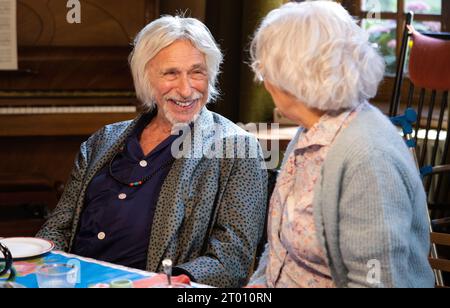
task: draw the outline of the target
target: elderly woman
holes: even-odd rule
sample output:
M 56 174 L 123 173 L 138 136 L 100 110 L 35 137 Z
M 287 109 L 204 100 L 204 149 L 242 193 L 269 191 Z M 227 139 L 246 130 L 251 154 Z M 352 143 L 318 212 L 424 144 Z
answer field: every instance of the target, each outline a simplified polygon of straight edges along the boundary
M 205 105 L 218 94 L 216 82 L 223 56 L 207 27 L 196 19 L 179 17 L 164 16 L 146 26 L 137 36 L 130 63 L 137 94 L 144 111 L 135 120 L 108 125 L 83 143 L 65 191 L 55 211 L 37 236 L 54 241 L 58 249 L 88 257 L 154 272 L 161 271 L 161 261 L 169 257 L 174 263 L 174 275 L 185 274 L 197 282 L 222 287 L 237 287 L 247 283 L 258 242 L 263 229 L 266 210 L 266 171 L 262 169 L 263 158 L 255 153 L 246 153 L 237 147 L 257 148 L 257 140 L 230 121 L 208 110 Z M 228 156 L 210 154 L 226 145 Z M 189 147 L 195 152 L 195 156 L 189 155 Z M 179 156 L 181 146 L 185 155 Z M 177 133 L 182 126 L 184 134 Z
M 269 287 L 433 287 L 433 276 L 427 257 L 430 248 L 425 195 L 413 158 L 395 128 L 381 112 L 369 104 L 367 100 L 375 96 L 384 71 L 384 61 L 371 46 L 365 33 L 342 6 L 330 1 L 312 1 L 299 4 L 290 3 L 269 13 L 256 33 L 251 48 L 252 66 L 257 76 L 264 81 L 265 87 L 282 113 L 300 126 L 298 133 L 290 145 L 271 201 L 268 234 L 269 244 L 250 285 L 262 283 Z

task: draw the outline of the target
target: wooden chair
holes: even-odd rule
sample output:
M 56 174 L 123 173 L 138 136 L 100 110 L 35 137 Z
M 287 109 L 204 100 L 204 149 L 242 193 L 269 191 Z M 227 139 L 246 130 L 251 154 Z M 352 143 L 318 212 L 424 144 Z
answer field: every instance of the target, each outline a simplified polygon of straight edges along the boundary
M 450 168 L 449 151 L 450 135 L 448 131 L 448 115 L 450 80 L 450 33 L 418 33 L 411 26 L 414 17 L 413 13 L 408 13 L 399 58 L 395 83 L 389 114 L 393 118 L 393 122 L 402 126 L 407 143 L 416 160 L 417 166 L 424 179 L 424 185 L 428 198 L 428 207 L 432 218 L 437 219 L 429 222 L 433 246 L 431 254 L 430 263 L 435 271 L 437 287 L 444 286 L 445 282 L 442 275 L 442 271 L 450 271 L 450 261 L 444 260 L 450 256 L 449 252 L 442 249 L 442 245 L 449 246 L 450 240 L 450 234 L 432 232 L 439 229 L 444 230 L 442 224 L 449 220 L 443 217 L 449 215 L 450 194 L 448 190 L 450 181 Z M 408 75 L 409 83 L 409 88 L 407 100 L 402 104 L 401 92 L 408 51 L 410 51 L 409 71 Z M 405 115 L 398 116 L 400 107 L 405 107 Z M 435 137 L 431 138 L 431 131 L 435 131 Z M 424 134 L 420 138 L 419 143 L 419 132 Z
M 439 169 L 439 175 L 435 177 L 427 177 L 424 184 L 429 200 L 429 206 L 432 211 L 433 218 L 439 218 L 450 215 L 450 193 L 447 189 L 450 185 L 450 176 L 445 172 L 450 171 L 450 166 L 446 166 L 450 161 L 450 135 L 448 131 L 450 76 L 450 33 L 419 33 L 411 29 L 414 13 L 408 13 L 398 63 L 394 89 L 389 110 L 389 117 L 398 116 L 400 107 L 416 109 L 418 115 L 418 119 L 413 128 L 412 138 L 417 147 L 416 152 L 418 165 L 424 176 Z M 404 81 L 404 70 L 406 63 L 408 51 L 410 51 L 409 71 L 408 75 L 409 87 L 407 99 L 403 100 L 401 96 L 401 92 Z
M 443 276 L 443 281 L 442 285 L 438 285 L 438 287 L 449 287 L 450 285 L 449 279 L 450 273 L 450 262 L 449 258 L 450 252 L 450 234 L 446 233 L 442 233 L 432 232 L 431 235 L 431 242 L 437 246 L 437 250 L 440 252 L 437 258 L 430 257 L 429 260 L 431 267 L 436 271 L 440 271 Z

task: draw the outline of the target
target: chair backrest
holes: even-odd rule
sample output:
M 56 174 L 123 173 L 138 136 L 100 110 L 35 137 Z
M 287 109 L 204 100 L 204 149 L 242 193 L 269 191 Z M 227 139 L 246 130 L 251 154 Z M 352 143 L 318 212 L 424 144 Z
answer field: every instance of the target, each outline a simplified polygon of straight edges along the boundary
M 450 136 L 448 132 L 448 119 L 450 115 L 448 110 L 450 83 L 450 33 L 419 33 L 410 29 L 414 17 L 413 13 L 409 13 L 407 17 L 400 52 L 396 78 L 389 113 L 392 118 L 398 115 L 400 107 L 417 109 L 418 118 L 414 128 L 413 136 L 416 146 L 417 160 L 419 167 L 444 165 L 450 162 L 449 147 Z M 435 171 L 440 168 L 429 168 L 429 175 L 435 175 L 425 177 L 424 182 L 432 218 L 449 216 L 449 207 L 437 213 L 436 208 L 450 205 L 450 194 L 448 189 L 450 181 L 449 173 Z M 450 234 L 431 232 L 432 248 L 431 252 L 430 263 L 436 274 L 436 282 L 438 286 L 443 286 L 445 280 L 448 284 L 449 276 L 443 278 L 442 272 L 450 272 Z M 405 65 L 410 51 L 409 70 L 409 89 L 406 101 L 401 99 Z M 432 225 L 437 224 L 435 219 Z M 434 232 L 438 228 L 432 228 Z
M 412 33 L 413 46 L 411 50 L 409 70 L 410 88 L 410 92 L 412 97 L 415 88 L 420 89 L 420 93 L 418 105 L 418 120 L 416 126 L 416 133 L 421 128 L 424 128 L 423 140 L 420 144 L 418 155 L 419 166 L 423 167 L 428 164 L 432 166 L 449 163 L 449 148 L 450 136 L 448 133 L 448 102 L 450 86 L 450 34 L 447 40 L 438 39 L 418 33 Z M 432 189 L 432 182 L 430 178 L 424 183 L 429 196 L 439 199 L 445 199 L 440 197 L 443 186 L 448 186 L 444 181 L 444 176 L 438 176 L 434 191 Z M 431 91 L 431 96 L 428 107 L 424 104 L 426 91 Z M 430 138 L 430 133 L 433 128 L 436 133 L 434 137 L 434 143 Z M 408 107 L 413 106 L 413 99 L 408 99 Z M 415 137 L 416 142 L 418 141 L 419 133 Z M 448 135 L 444 138 L 444 134 Z
M 418 120 L 415 125 L 414 139 L 417 145 L 417 159 L 420 167 L 442 165 L 450 163 L 450 136 L 448 132 L 450 76 L 450 33 L 426 33 L 410 32 L 408 28 L 412 23 L 414 14 L 410 12 L 407 16 L 397 69 L 393 94 L 389 111 L 391 117 L 398 115 L 400 107 L 405 108 L 414 108 L 418 114 Z M 433 206 L 442 208 L 444 203 L 446 207 L 450 196 L 448 189 L 450 185 L 450 179 L 448 175 L 438 175 L 432 182 L 431 177 L 425 179 L 425 188 Z M 407 99 L 403 100 L 401 96 L 404 76 L 404 70 L 408 56 L 410 50 L 409 73 L 409 87 Z
M 404 75 L 404 71 L 407 57 L 407 51 L 409 46 L 410 40 L 410 36 L 408 27 L 411 26 L 414 18 L 414 13 L 411 12 L 407 14 L 403 31 L 402 41 L 397 61 L 397 65 L 396 74 L 394 82 L 394 88 L 390 104 L 389 113 L 389 117 L 393 117 L 397 115 L 399 106 Z

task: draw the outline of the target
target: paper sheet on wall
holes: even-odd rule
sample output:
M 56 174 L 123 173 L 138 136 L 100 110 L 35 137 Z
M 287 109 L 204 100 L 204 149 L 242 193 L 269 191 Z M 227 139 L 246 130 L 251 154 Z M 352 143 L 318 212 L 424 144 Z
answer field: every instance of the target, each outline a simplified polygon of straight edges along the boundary
M 17 36 L 16 15 L 17 17 L 16 8 L 16 0 L 0 0 L 0 70 L 18 70 L 17 40 Z

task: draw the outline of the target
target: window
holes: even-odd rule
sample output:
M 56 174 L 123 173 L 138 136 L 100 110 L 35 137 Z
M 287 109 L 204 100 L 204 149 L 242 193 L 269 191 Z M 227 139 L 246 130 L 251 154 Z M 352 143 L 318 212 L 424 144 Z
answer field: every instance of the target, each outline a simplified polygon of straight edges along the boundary
M 361 26 L 368 31 L 371 42 L 379 49 L 385 60 L 387 65 L 386 70 L 386 77 L 379 89 L 377 97 L 373 100 L 382 110 L 386 111 L 393 91 L 393 85 L 399 51 L 403 32 L 403 28 L 406 17 L 406 12 L 411 11 L 415 12 L 414 25 L 419 31 L 437 31 L 450 32 L 450 0 L 342 0 L 340 1 L 350 12 L 350 13 L 361 21 Z M 407 94 L 407 90 L 405 86 L 402 96 Z
M 446 0 L 360 0 L 354 2 L 359 2 L 359 15 L 362 25 L 369 33 L 371 42 L 378 48 L 384 57 L 387 65 L 386 75 L 394 75 L 396 70 L 396 56 L 401 38 L 403 26 L 405 21 L 405 13 L 411 11 L 415 13 L 414 22 L 415 28 L 420 31 L 428 31 L 437 32 L 443 30 L 443 2 Z

